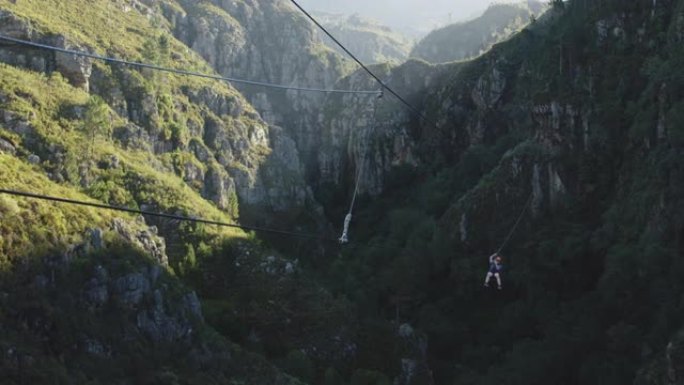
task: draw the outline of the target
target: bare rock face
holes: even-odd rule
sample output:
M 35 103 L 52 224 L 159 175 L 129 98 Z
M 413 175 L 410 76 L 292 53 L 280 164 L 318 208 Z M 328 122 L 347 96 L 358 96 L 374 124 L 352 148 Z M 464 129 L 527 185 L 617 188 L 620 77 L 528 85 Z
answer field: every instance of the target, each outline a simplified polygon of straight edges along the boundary
M 7 35 L 11 37 L 18 38 L 31 37 L 35 32 L 30 22 L 21 19 L 17 17 L 8 11 L 0 10 L 0 30 L 2 30 L 2 33 Z
M 0 139 L 0 152 L 3 152 L 11 155 L 15 155 L 16 151 L 16 148 L 9 141 L 2 139 Z
M 131 123 L 115 128 L 113 134 L 113 138 L 117 140 L 125 148 L 130 149 L 151 151 L 152 149 L 151 138 L 145 129 L 132 123 Z
M 178 299 L 171 299 L 159 281 L 162 271 L 161 267 L 152 265 L 134 272 L 119 276 L 112 277 L 104 266 L 96 266 L 90 279 L 86 281 L 82 291 L 85 304 L 89 305 L 91 312 L 106 306 L 117 308 L 121 311 L 134 313 L 135 326 L 138 331 L 156 343 L 171 342 L 191 337 L 194 329 L 194 323 L 203 321 L 200 304 L 197 295 L 193 292 L 189 292 L 183 295 Z M 97 353 L 102 349 L 96 349 L 93 353 Z
M 31 136 L 35 130 L 29 121 L 27 116 L 24 116 L 12 111 L 0 109 L 0 122 L 3 122 L 5 128 L 19 135 L 24 137 Z
M 164 239 L 158 236 L 156 228 L 152 227 L 142 230 L 136 230 L 127 225 L 123 220 L 117 218 L 113 220 L 112 227 L 113 231 L 116 233 L 129 243 L 138 247 L 149 255 L 156 259 L 162 266 L 168 266 L 168 257 L 166 253 L 166 245 Z
M 272 210 L 283 213 L 296 208 L 306 207 L 308 205 L 316 205 L 312 198 L 313 194 L 310 188 L 301 182 L 305 180 L 305 174 L 295 142 L 290 138 L 278 127 L 272 127 L 270 131 L 270 141 L 272 149 L 259 173 L 259 183 L 262 187 L 257 190 L 265 194 L 265 198 L 255 199 L 251 202 L 268 201 Z
M 56 53 L 55 58 L 56 70 L 60 72 L 64 77 L 68 79 L 73 86 L 87 90 L 89 89 L 89 81 L 92 71 L 92 59 L 76 55 L 61 53 Z M 64 37 L 60 36 L 55 39 L 53 44 L 61 48 L 69 48 Z M 83 47 L 74 47 L 74 49 L 79 51 L 83 50 Z
M 312 185 L 332 184 L 353 189 L 359 174 L 359 192 L 376 195 L 384 191 L 386 179 L 392 169 L 399 166 L 416 167 L 421 160 L 418 150 L 418 136 L 409 130 L 413 119 L 417 119 L 415 112 L 397 101 L 389 94 L 379 98 L 377 94 L 369 95 L 339 95 L 330 97 L 325 106 L 320 134 L 313 143 L 313 148 L 319 149 L 312 155 L 304 154 L 303 157 L 311 172 L 318 177 Z M 390 87 L 411 101 L 413 105 L 420 106 L 422 101 L 419 95 L 427 89 L 436 85 L 443 73 L 443 69 L 420 61 L 409 61 L 395 68 L 384 66 L 372 69 L 380 77 L 386 80 Z M 360 70 L 341 80 L 338 86 L 351 89 L 373 89 L 377 86 L 364 71 Z M 421 125 L 429 126 L 432 122 L 420 121 Z
M 313 201 L 313 195 L 306 185 L 303 169 L 296 144 L 284 134 L 282 129 L 267 125 L 252 112 L 248 112 L 243 100 L 231 95 L 221 95 L 210 89 L 202 89 L 197 92 L 187 93 L 191 101 L 209 107 L 213 115 L 205 117 L 205 125 L 196 133 L 203 138 L 204 145 L 197 141 L 190 142 L 190 149 L 199 161 L 210 164 L 204 179 L 202 194 L 223 209 L 231 208 L 233 196 L 237 196 L 241 204 L 249 206 L 266 207 L 275 212 L 280 213 L 293 209 L 300 210 Z M 245 114 L 255 120 L 234 120 Z M 222 170 L 211 164 L 210 159 L 216 159 Z M 230 117 L 231 127 L 226 122 L 226 117 Z
M 221 9 L 210 12 L 191 1 L 181 2 L 186 14 L 184 18 L 168 11 L 165 16 L 174 20 L 174 35 L 194 49 L 220 73 L 226 76 L 286 85 L 321 88 L 333 88 L 336 82 L 344 73 L 346 64 L 339 56 L 322 45 L 315 30 L 285 1 L 224 1 L 216 0 L 212 3 Z M 310 198 L 306 183 L 293 178 L 295 173 L 303 176 L 302 167 L 298 152 L 310 152 L 317 147 L 322 121 L 322 108 L 327 99 L 324 94 L 266 89 L 234 83 L 256 108 L 267 123 L 282 127 L 281 131 L 261 136 L 272 141 L 271 156 L 266 158 L 266 170 L 255 174 L 243 169 L 230 172 L 236 183 L 241 200 L 251 205 L 261 202 L 277 210 L 286 205 L 286 196 L 290 197 L 289 204 L 297 206 Z M 230 102 L 217 100 L 210 103 L 212 110 L 235 115 L 234 108 Z M 234 157 L 236 149 L 221 145 L 223 160 L 219 159 L 222 164 Z M 282 172 L 275 172 L 276 159 L 289 161 Z M 219 144 L 210 139 L 207 143 L 211 149 L 213 144 Z M 317 167 L 305 160 L 308 169 Z M 295 141 L 286 141 L 285 136 Z M 267 178 L 260 182 L 259 177 Z
M 494 107 L 501 98 L 507 84 L 506 79 L 502 72 L 495 67 L 490 71 L 479 78 L 472 92 L 472 97 L 475 104 L 480 110 L 486 110 Z
M 221 12 L 208 12 L 193 2 L 185 1 L 181 2 L 188 16 L 181 20 L 176 19 L 174 35 L 195 50 L 219 72 L 227 76 L 286 85 L 307 86 L 330 89 L 342 74 L 343 64 L 339 56 L 325 49 L 316 39 L 316 33 L 287 2 L 281 0 L 265 2 L 251 0 L 237 1 L 213 0 L 214 5 L 220 8 Z M 266 116 L 268 123 L 282 125 L 288 131 L 306 121 L 309 129 L 316 120 L 315 114 L 310 113 L 319 110 L 323 98 L 315 94 L 267 90 L 257 87 L 235 84 L 257 108 L 264 98 L 274 109 L 270 116 Z
M 224 210 L 229 209 L 231 202 L 231 197 L 235 196 L 236 192 L 235 182 L 228 176 L 224 169 L 216 166 L 210 166 L 205 178 L 203 192 L 203 196 L 216 204 L 220 208 Z
M 188 292 L 177 298 L 172 298 L 161 282 L 163 267 L 155 264 L 151 264 L 126 274 L 115 274 L 108 271 L 106 267 L 99 265 L 95 266 L 91 273 L 91 277 L 85 281 L 82 291 L 82 301 L 92 313 L 106 307 L 118 308 L 122 312 L 132 313 L 136 329 L 155 343 L 176 341 L 192 337 L 196 322 L 203 322 L 200 302 L 195 292 Z M 102 349 L 95 349 L 97 354 Z
M 172 342 L 177 340 L 191 337 L 194 330 L 191 320 L 195 319 L 200 320 L 201 316 L 199 300 L 193 291 L 185 295 L 180 302 L 180 307 L 178 311 L 174 313 L 167 310 L 170 305 L 164 298 L 162 291 L 157 289 L 152 294 L 152 307 L 144 311 L 137 314 L 136 320 L 138 328 L 153 341 L 165 341 Z
M 112 284 L 112 291 L 115 298 L 122 306 L 130 307 L 134 307 L 140 304 L 143 298 L 143 295 L 149 293 L 150 289 L 150 282 L 143 274 L 138 272 L 139 273 L 132 273 L 115 279 Z
M 37 71 L 46 72 L 59 71 L 73 86 L 87 90 L 89 86 L 89 80 L 92 70 L 92 59 L 73 55 L 23 47 L 8 46 L 0 48 L 0 61 L 13 65 L 22 67 Z M 68 45 L 64 36 L 40 36 L 29 21 L 21 19 L 6 11 L 0 11 L 0 34 L 19 39 L 35 41 L 43 44 L 80 51 L 89 51 L 86 47 Z
M 99 307 L 104 305 L 109 299 L 110 292 L 108 287 L 109 277 L 108 271 L 103 266 L 99 265 L 94 268 L 93 275 L 85 284 L 83 291 L 84 299 L 87 304 L 94 307 Z
M 189 98 L 191 102 L 202 105 L 206 105 L 216 116 L 230 116 L 234 118 L 240 117 L 246 111 L 245 101 L 237 97 L 237 95 L 227 95 L 219 93 L 210 88 L 202 88 L 198 90 L 188 90 L 184 93 Z

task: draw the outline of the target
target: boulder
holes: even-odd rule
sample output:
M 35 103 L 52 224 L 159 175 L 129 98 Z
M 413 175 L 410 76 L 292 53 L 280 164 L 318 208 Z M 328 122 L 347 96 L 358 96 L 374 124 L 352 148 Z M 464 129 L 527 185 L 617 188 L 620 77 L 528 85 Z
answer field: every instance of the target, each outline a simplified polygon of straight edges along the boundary
M 15 155 L 16 153 L 16 148 L 9 142 L 5 140 L 0 138 L 0 152 L 7 153 L 5 154 Z
M 29 163 L 34 164 L 39 164 L 41 161 L 40 157 L 34 154 L 30 154 L 27 159 Z

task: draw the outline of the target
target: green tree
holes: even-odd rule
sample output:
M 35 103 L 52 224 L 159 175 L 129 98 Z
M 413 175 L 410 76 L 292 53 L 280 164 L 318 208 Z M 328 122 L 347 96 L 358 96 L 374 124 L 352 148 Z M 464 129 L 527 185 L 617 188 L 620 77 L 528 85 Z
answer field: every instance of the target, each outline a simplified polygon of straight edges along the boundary
M 108 106 L 102 98 L 96 95 L 91 96 L 86 105 L 83 124 L 83 129 L 89 139 L 88 150 L 89 157 L 92 159 L 94 155 L 94 152 L 97 139 L 103 137 L 108 141 L 111 136 L 111 128 L 112 124 L 111 117 Z
M 143 61 L 146 63 L 162 67 L 166 67 L 169 65 L 171 54 L 171 42 L 169 38 L 166 34 L 163 34 L 158 37 L 148 39 L 143 43 L 142 52 Z M 155 70 L 147 69 L 142 72 L 147 78 L 155 84 L 155 88 L 158 94 L 162 94 L 163 89 L 162 85 L 167 83 L 167 75 Z

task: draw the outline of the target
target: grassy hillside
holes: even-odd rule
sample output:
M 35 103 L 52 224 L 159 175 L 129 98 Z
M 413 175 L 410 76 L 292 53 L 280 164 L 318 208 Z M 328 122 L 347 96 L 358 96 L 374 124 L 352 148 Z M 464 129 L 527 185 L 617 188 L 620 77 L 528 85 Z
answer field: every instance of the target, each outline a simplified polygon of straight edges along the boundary
M 189 287 L 202 274 L 200 263 L 211 255 L 244 256 L 256 266 L 271 252 L 243 230 L 190 224 L 2 195 L 0 199 L 0 265 L 2 269 L 2 304 L 0 336 L 2 375 L 9 383 L 173 383 L 294 384 L 298 382 L 258 356 L 241 350 L 205 323 L 200 307 Z M 69 73 L 34 71 L 0 63 L 0 169 L 0 186 L 4 188 L 167 213 L 195 216 L 229 223 L 237 220 L 239 206 L 232 180 L 239 175 L 254 175 L 269 154 L 267 126 L 240 94 L 225 83 L 86 62 L 92 66 L 89 90 L 73 86 Z M 187 47 L 173 38 L 157 7 L 105 1 L 85 2 L 1 1 L 0 9 L 20 39 L 28 37 L 53 44 L 63 37 L 67 47 L 209 73 L 211 68 Z M 55 58 L 45 52 L 4 45 L 4 57 L 19 65 L 28 56 L 35 63 L 50 63 Z M 232 309 L 223 309 L 231 316 L 240 316 Z
M 6 128 L 2 129 L 3 137 L 13 143 L 20 155 L 37 154 L 43 161 L 31 169 L 35 173 L 52 175 L 54 179 L 61 179 L 55 175 L 64 175 L 63 189 L 82 190 L 107 203 L 137 207 L 141 204 L 153 205 L 161 211 L 170 212 L 177 210 L 218 220 L 231 221 L 228 214 L 219 210 L 197 194 L 175 173 L 170 159 L 165 156 L 158 158 L 146 151 L 130 151 L 117 146 L 115 142 L 105 134 L 93 137 L 91 132 L 86 132 L 82 117 L 68 111 L 86 110 L 90 96 L 85 92 L 70 86 L 59 74 L 48 76 L 1 65 L 2 80 L 0 84 L 4 98 L 3 109 L 19 117 L 28 117 L 26 124 L 30 127 L 28 135 L 21 135 Z M 113 157 L 118 159 L 118 168 L 104 168 L 97 163 Z M 106 113 L 114 126 L 124 120 L 106 107 Z M 217 230 L 228 236 L 245 236 L 241 232 L 233 230 Z M 15 180 L 13 184 L 28 191 L 32 190 L 29 184 L 20 184 Z M 85 177 L 93 181 L 84 189 L 80 182 Z

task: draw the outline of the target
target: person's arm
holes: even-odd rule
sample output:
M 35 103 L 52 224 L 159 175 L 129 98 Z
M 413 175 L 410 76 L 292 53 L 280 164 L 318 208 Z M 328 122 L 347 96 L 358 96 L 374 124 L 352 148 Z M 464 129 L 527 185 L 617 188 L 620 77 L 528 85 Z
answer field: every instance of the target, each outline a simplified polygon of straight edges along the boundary
M 497 254 L 498 253 L 496 253 L 492 254 L 489 258 L 489 262 L 492 263 L 493 263 L 495 258 L 496 258 Z

